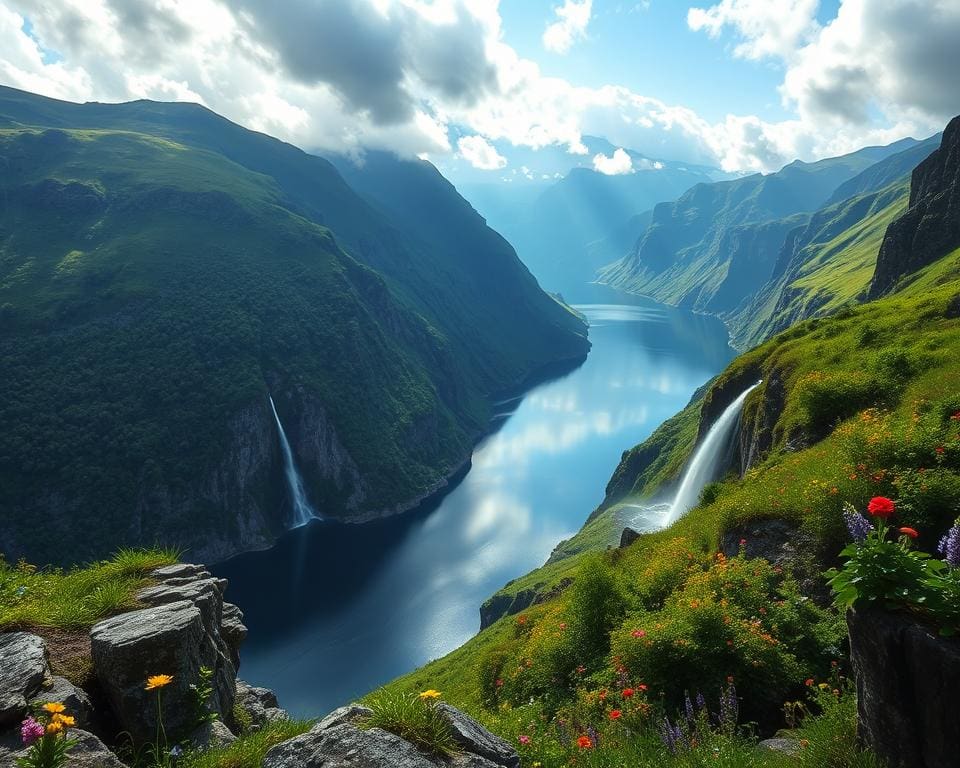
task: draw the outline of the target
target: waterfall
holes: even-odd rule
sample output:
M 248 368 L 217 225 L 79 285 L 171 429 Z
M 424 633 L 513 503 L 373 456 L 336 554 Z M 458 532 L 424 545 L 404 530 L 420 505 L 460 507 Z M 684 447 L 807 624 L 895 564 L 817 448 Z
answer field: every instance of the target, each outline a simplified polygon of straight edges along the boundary
M 307 499 L 302 480 L 294 462 L 292 451 L 277 412 L 272 396 L 269 396 L 270 405 L 277 425 L 284 461 L 285 473 L 293 507 L 293 518 L 291 528 L 296 528 L 304 525 L 312 519 L 318 517 Z
M 676 520 L 697 504 L 700 494 L 705 486 L 716 479 L 728 464 L 733 443 L 739 428 L 741 412 L 745 401 L 750 392 L 763 382 L 758 382 L 748 388 L 732 402 L 710 428 L 705 438 L 694 454 L 686 468 L 680 487 L 672 503 L 664 524 L 668 525 Z

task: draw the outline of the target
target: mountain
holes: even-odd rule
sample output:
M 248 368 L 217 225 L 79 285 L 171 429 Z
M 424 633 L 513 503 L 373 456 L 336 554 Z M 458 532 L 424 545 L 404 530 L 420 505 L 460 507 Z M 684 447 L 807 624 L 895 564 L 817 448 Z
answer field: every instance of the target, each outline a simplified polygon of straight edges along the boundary
M 630 228 L 630 221 L 650 210 L 659 202 L 674 199 L 694 185 L 726 177 L 719 170 L 705 166 L 650 158 L 634 150 L 623 149 L 630 162 L 630 171 L 613 175 L 601 173 L 592 167 L 592 158 L 599 153 L 611 158 L 618 149 L 603 139 L 584 137 L 588 152 L 582 165 L 573 166 L 559 180 L 535 178 L 491 185 L 465 185 L 462 192 L 515 247 L 520 257 L 548 290 L 565 292 L 593 280 L 597 269 L 623 254 L 617 233 Z
M 543 292 L 506 244 L 429 166 L 395 163 L 394 172 L 407 171 L 407 193 L 446 211 L 450 232 L 435 232 L 432 209 L 380 210 L 355 191 L 329 162 L 187 103 L 70 104 L 3 87 L 0 97 L 0 335 L 0 418 L 6 426 L 0 448 L 0 551 L 47 562 L 76 562 L 124 546 L 164 539 L 209 560 L 270 542 L 290 521 L 279 440 L 267 395 L 272 395 L 312 503 L 325 517 L 360 520 L 404 509 L 443 484 L 466 460 L 489 415 L 488 395 L 519 385 L 544 366 L 582 359 L 588 347 L 582 320 Z M 460 225 L 470 247 L 454 249 L 451 233 Z
M 837 187 L 887 157 L 904 151 L 919 143 L 912 139 L 905 139 L 885 147 L 870 147 L 851 154 L 810 163 L 797 161 L 770 175 L 758 174 L 734 180 L 698 185 L 673 202 L 655 206 L 652 222 L 627 255 L 603 271 L 602 280 L 617 288 L 647 295 L 667 303 L 718 314 L 730 313 L 762 289 L 772 276 L 786 234 L 808 223 L 810 216 L 830 199 Z
M 874 298 L 887 294 L 896 289 L 899 281 L 940 258 L 956 247 L 960 237 L 960 115 L 951 120 L 944 132 L 940 147 L 915 168 L 912 175 L 908 210 L 887 229 L 877 259 L 876 272 L 871 283 L 869 295 Z

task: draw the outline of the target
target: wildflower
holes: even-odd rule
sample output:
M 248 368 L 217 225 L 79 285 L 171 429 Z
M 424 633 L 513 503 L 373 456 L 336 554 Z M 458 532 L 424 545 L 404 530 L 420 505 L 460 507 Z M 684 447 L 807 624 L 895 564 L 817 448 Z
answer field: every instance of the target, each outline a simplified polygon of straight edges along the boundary
M 427 701 L 436 700 L 441 697 L 441 693 L 433 689 L 429 689 L 418 694 L 421 701 Z
M 160 674 L 162 675 L 155 675 L 147 677 L 147 683 L 144 690 L 152 690 L 161 688 L 169 684 L 173 681 L 173 677 L 169 675 Z
M 180 757 L 184 752 L 183 748 L 179 745 L 175 745 L 174 747 L 170 749 L 170 755 L 175 758 Z
M 58 733 L 62 731 L 64 727 L 63 723 L 56 721 L 52 721 L 46 725 L 45 732 L 49 735 Z
M 519 735 L 518 738 L 519 743 L 523 745 L 529 745 L 532 739 L 527 735 Z
M 565 622 L 561 622 L 558 624 L 559 628 L 559 629 L 564 630 L 567 628 L 567 623 Z
M 584 674 L 586 669 L 584 665 L 579 665 L 576 669 L 577 674 Z
M 943 455 L 946 449 L 942 446 L 936 446 L 935 448 L 935 452 L 939 455 Z
M 577 740 L 577 744 L 580 749 L 588 749 L 593 747 L 593 742 L 590 737 L 585 735 L 580 735 Z
M 43 705 L 42 708 L 45 711 L 52 714 L 57 714 L 65 712 L 66 708 L 64 704 L 57 702 L 48 702 Z
M 617 709 L 614 709 L 609 712 L 609 718 L 612 720 L 617 720 L 621 718 L 622 714 L 621 710 Z
M 852 539 L 856 542 L 861 542 L 867 539 L 868 534 L 874 530 L 872 524 L 861 514 L 851 508 L 844 510 L 843 517 L 849 533 Z
M 504 682 L 502 679 L 497 679 L 495 682 L 496 687 L 499 688 L 503 686 Z
M 812 678 L 808 678 L 805 682 L 805 686 L 810 687 L 814 686 L 814 679 Z
M 32 717 L 28 717 L 22 722 L 20 731 L 22 744 L 26 747 L 30 746 L 44 735 L 44 726 Z
M 872 515 L 876 517 L 885 519 L 894 513 L 895 509 L 895 504 L 890 498 L 879 496 L 871 499 L 868 505 L 868 512 Z
M 646 636 L 646 632 L 641 629 L 636 629 L 631 632 L 632 637 L 637 638 L 642 638 Z
M 901 527 L 898 529 L 899 533 L 900 533 L 911 538 L 915 539 L 919 536 L 918 532 L 914 529 L 909 527 Z
M 640 691 L 645 692 L 648 690 L 648 686 L 645 684 L 640 684 L 638 687 Z
M 941 539 L 938 546 L 938 552 L 942 555 L 944 560 L 953 568 L 960 568 L 960 521 L 956 522 Z
M 830 686 L 826 683 L 820 683 L 817 687 L 821 690 L 827 690 Z
M 52 722 L 57 722 L 61 723 L 64 727 L 75 727 L 75 719 L 73 716 L 69 716 L 61 714 L 55 714 L 52 719 Z
M 624 688 L 621 694 L 623 698 L 629 698 L 633 696 L 635 691 L 631 688 Z

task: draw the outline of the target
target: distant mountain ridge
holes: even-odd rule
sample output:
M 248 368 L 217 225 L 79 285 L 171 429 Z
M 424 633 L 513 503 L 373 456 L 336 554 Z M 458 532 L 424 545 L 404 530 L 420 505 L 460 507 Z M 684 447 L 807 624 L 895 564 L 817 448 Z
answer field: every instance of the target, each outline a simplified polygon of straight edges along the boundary
M 77 105 L 0 87 L 0 358 L 0 418 L 6 426 L 0 449 L 0 552 L 46 562 L 72 562 L 102 555 L 119 546 L 170 540 L 208 561 L 268 543 L 289 523 L 279 446 L 267 396 L 272 394 L 313 505 L 326 517 L 360 520 L 406 508 L 444 483 L 467 459 L 490 414 L 488 396 L 521 383 L 543 366 L 582 359 L 589 347 L 582 320 L 542 291 L 509 246 L 429 165 L 393 161 L 388 173 L 403 174 L 406 198 L 443 209 L 443 232 L 435 228 L 434 211 L 413 204 L 400 211 L 366 201 L 328 162 L 264 135 L 248 131 L 196 105 L 146 102 Z M 450 232 L 462 232 L 469 247 L 454 247 Z

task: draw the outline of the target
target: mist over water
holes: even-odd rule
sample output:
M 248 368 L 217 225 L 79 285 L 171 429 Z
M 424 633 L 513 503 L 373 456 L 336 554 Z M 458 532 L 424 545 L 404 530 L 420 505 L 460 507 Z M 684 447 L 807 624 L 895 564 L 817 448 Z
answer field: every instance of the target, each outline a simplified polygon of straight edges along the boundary
M 213 569 L 230 580 L 228 598 L 242 606 L 250 632 L 242 653 L 241 678 L 276 690 L 283 706 L 298 715 L 319 715 L 459 646 L 479 629 L 479 605 L 507 582 L 542 564 L 558 542 L 576 532 L 599 502 L 623 451 L 647 437 L 660 423 L 684 407 L 695 390 L 717 372 L 734 356 L 720 322 L 596 287 L 585 287 L 579 295 L 565 296 L 590 320 L 593 348 L 585 364 L 570 373 L 538 385 L 520 397 L 495 403 L 492 432 L 475 447 L 471 468 L 445 497 L 402 516 L 358 526 L 315 520 L 289 533 L 271 550 L 243 555 Z

